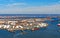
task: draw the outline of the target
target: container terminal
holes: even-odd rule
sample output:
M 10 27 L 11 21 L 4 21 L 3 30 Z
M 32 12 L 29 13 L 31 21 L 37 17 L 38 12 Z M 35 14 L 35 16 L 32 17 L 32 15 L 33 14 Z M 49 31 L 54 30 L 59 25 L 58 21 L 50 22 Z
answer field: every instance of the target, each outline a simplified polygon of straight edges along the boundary
M 42 22 L 48 19 L 44 18 L 29 18 L 16 16 L 0 16 L 0 29 L 5 30 L 9 30 L 7 31 L 14 32 L 16 30 L 23 30 L 21 31 L 26 30 L 33 30 L 31 31 L 37 30 L 41 28 L 49 26 L 47 25 L 49 24 Z

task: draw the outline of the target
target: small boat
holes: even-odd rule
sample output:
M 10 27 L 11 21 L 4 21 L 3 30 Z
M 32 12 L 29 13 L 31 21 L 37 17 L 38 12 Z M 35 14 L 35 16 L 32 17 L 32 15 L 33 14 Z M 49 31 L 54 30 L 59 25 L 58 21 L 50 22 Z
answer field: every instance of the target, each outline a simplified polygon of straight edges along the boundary
M 47 27 L 49 25 L 46 23 L 40 23 L 39 26 L 42 27 Z
M 32 28 L 31 30 L 33 31 L 38 30 L 40 29 L 38 28 Z
M 39 30 L 39 28 L 34 28 L 34 30 Z
M 60 24 L 56 24 L 59 26 L 60 26 Z

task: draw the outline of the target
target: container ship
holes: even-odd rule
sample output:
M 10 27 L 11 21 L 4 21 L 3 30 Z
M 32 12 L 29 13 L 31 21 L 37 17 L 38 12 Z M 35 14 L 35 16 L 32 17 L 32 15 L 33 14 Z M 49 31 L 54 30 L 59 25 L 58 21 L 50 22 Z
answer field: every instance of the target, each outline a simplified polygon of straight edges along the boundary
M 43 22 L 48 19 L 44 18 L 29 18 L 25 17 L 21 16 L 23 17 L 19 16 L 0 16 L 0 29 L 5 30 L 9 30 L 7 31 L 13 32 L 17 30 L 22 30 L 20 31 L 29 30 L 35 31 L 33 30 L 39 30 L 41 28 L 47 27 L 48 25 L 48 24 Z

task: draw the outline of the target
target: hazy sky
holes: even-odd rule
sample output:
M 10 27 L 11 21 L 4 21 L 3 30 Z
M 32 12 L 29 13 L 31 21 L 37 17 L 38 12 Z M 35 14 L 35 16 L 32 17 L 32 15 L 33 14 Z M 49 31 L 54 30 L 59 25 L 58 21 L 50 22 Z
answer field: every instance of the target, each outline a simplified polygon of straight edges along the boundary
M 0 14 L 60 14 L 60 0 L 0 0 Z

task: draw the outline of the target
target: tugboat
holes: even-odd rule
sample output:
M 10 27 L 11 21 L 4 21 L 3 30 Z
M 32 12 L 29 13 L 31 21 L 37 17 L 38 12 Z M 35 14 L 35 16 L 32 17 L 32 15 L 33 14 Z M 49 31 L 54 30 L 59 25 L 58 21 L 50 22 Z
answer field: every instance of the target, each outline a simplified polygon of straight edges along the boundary
M 60 28 L 60 24 L 56 24 L 59 26 Z

